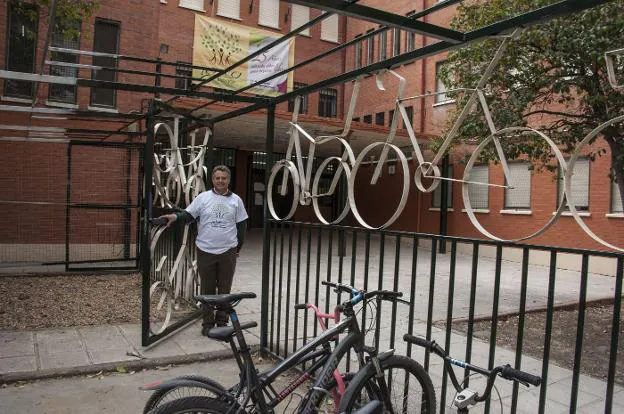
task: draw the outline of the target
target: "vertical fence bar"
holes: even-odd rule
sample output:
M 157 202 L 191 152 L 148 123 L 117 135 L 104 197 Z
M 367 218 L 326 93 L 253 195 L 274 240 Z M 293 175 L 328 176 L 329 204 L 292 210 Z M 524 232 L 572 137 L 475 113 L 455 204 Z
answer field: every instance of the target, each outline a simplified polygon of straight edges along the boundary
M 301 279 L 300 281 L 301 260 L 302 233 L 303 229 L 301 225 L 298 225 L 297 242 L 296 272 L 295 300 L 295 304 L 300 303 L 299 299 L 300 295 L 300 287 Z M 295 310 L 293 333 L 293 350 L 297 349 L 298 326 L 299 318 L 297 313 Z
M 270 224 L 268 220 L 269 216 L 268 206 L 266 201 L 263 206 L 263 230 L 262 273 L 261 315 L 261 338 L 260 340 L 261 348 L 266 349 L 268 345 L 268 330 L 269 326 L 268 322 L 269 308 L 269 286 L 270 276 L 269 272 L 270 256 Z M 275 104 L 270 104 L 267 109 L 266 150 L 265 179 L 264 188 L 268 188 L 268 182 L 273 163 L 274 136 L 275 116 Z
M 364 269 L 364 273 L 363 290 L 368 291 L 369 268 L 370 252 L 370 240 L 371 232 L 367 231 L 365 234 L 365 248 Z M 363 330 L 367 330 L 366 319 L 367 310 L 365 305 L 362 309 L 362 316 L 361 325 Z
M 415 308 L 415 304 L 416 300 L 415 298 L 417 275 L 418 247 L 419 241 L 419 237 L 413 237 L 412 261 L 411 272 L 410 296 L 410 300 L 408 320 L 408 334 L 413 334 L 413 329 Z M 412 344 L 409 342 L 407 349 L 407 356 L 411 357 Z
M 605 414 L 611 414 L 614 393 L 614 389 L 619 336 L 621 313 L 621 306 L 622 284 L 624 265 L 624 256 L 619 256 L 617 259 L 616 282 L 614 301 L 612 329 L 610 352 L 610 357 L 605 404 Z
M 476 300 L 476 290 L 478 274 L 479 252 L 479 242 L 474 240 L 473 244 L 472 265 L 470 291 L 468 324 L 467 337 L 466 352 L 465 359 L 467 363 L 471 363 L 472 357 L 473 329 L 474 321 L 474 312 Z M 469 370 L 466 368 L 464 371 L 465 384 L 468 388 L 470 381 Z
M 312 234 L 312 227 L 308 225 L 307 230 L 306 267 L 305 277 L 306 281 L 305 296 L 305 302 L 306 304 L 310 302 L 310 282 L 311 256 Z M 307 343 L 308 323 L 308 312 L 304 312 L 304 323 L 303 344 Z
M 401 235 L 396 235 L 395 255 L 394 278 L 393 287 L 393 291 L 399 291 L 400 257 Z M 391 323 L 391 332 L 390 339 L 389 348 L 393 349 L 395 342 L 396 327 L 396 323 Z M 397 311 L 397 302 L 392 302 L 392 322 L 396 321 Z
M 327 261 L 327 270 L 326 281 L 332 281 L 331 275 L 332 273 L 332 264 L 333 242 L 333 230 L 330 228 L 328 232 L 329 233 Z M 330 287 L 327 285 L 326 290 L 325 312 L 329 314 L 330 294 Z
M 433 310 L 434 300 L 435 278 L 436 269 L 437 249 L 437 238 L 433 238 L 432 241 L 431 260 L 430 267 L 430 276 L 428 306 L 427 320 L 426 339 L 431 341 L 432 328 Z M 424 368 L 427 370 L 429 369 L 430 356 L 430 352 L 428 349 L 425 354 Z
M 547 317 L 545 330 L 544 351 L 541 378 L 542 376 L 542 382 L 540 387 L 539 414 L 544 414 L 545 410 L 546 396 L 548 380 L 548 366 L 551 342 L 550 332 L 552 332 L 553 318 L 553 311 L 555 291 L 556 274 L 557 252 L 556 250 L 552 250 L 550 255 L 549 274 L 548 296 L 547 303 Z
M 67 175 L 66 198 L 66 208 L 65 243 L 65 272 L 69 271 L 70 251 L 70 240 L 71 222 L 70 224 L 71 216 L 71 203 L 72 181 L 72 161 L 71 163 L 72 155 L 72 144 L 71 142 L 67 144 Z
M 495 359 L 498 316 L 499 298 L 501 278 L 502 256 L 502 244 L 497 244 L 496 248 L 495 269 L 495 278 L 493 295 L 492 316 L 491 329 L 490 334 L 489 347 L 488 368 L 491 369 L 494 367 Z M 485 403 L 485 413 L 490 413 L 490 398 Z
M 448 353 L 451 353 L 451 344 L 452 320 L 454 299 L 455 277 L 456 266 L 457 244 L 456 240 L 452 240 L 451 245 L 450 270 L 449 275 L 449 283 L 447 301 L 446 335 L 445 342 L 445 348 Z M 446 369 L 443 374 L 441 396 L 440 401 L 442 402 L 446 401 L 446 394 L 448 382 L 448 374 Z M 440 413 L 444 414 L 445 408 L 443 402 L 440 405 Z
M 319 226 L 317 236 L 317 247 L 316 268 L 315 291 L 315 302 L 316 306 L 320 308 L 321 305 L 319 301 L 320 299 L 320 273 L 321 257 L 322 235 L 322 227 Z M 318 336 L 318 324 L 314 323 L 314 336 Z M 327 298 L 328 293 L 327 291 L 326 298 Z
M 570 413 L 572 414 L 576 413 L 577 409 L 578 391 L 580 376 L 580 370 L 582 355 L 583 339 L 587 290 L 588 274 L 588 265 L 589 257 L 587 253 L 582 254 L 581 278 L 577 327 L 575 353 L 573 371 L 573 377 L 570 404 Z
M 289 232 L 288 237 L 289 237 L 288 248 L 288 264 L 286 286 L 286 295 L 285 318 L 284 343 L 284 352 L 283 356 L 286 357 L 288 354 L 288 338 L 290 322 L 290 309 L 291 277 L 292 256 L 293 238 L 293 233 L 294 229 L 292 224 L 288 228 Z
M 282 222 L 280 226 L 280 242 L 278 283 L 277 294 L 277 312 L 276 331 L 277 329 L 276 338 L 276 345 L 275 354 L 279 356 L 280 349 L 281 329 L 282 307 L 282 301 L 283 293 L 282 295 L 283 282 L 284 254 L 284 239 L 285 223 Z
M 277 263 L 277 239 L 278 229 L 281 224 L 279 223 L 274 223 L 273 230 L 273 261 L 273 265 L 271 277 L 271 309 L 270 313 L 271 317 L 271 332 L 270 339 L 271 341 L 270 348 L 273 353 L 275 350 L 275 341 L 274 343 L 275 335 L 275 303 L 276 285 Z
M 380 237 L 379 265 L 378 288 L 379 290 L 383 289 L 383 275 L 384 267 L 385 245 L 385 232 L 381 232 Z M 380 300 L 377 303 L 378 306 L 376 310 L 375 323 L 375 338 L 374 343 L 375 348 L 379 349 L 380 337 L 380 332 L 382 304 Z
M 152 192 L 151 188 L 152 176 L 152 163 L 154 147 L 154 134 L 153 130 L 154 120 L 154 102 L 150 99 L 147 110 L 146 127 L 147 132 L 145 150 L 146 155 L 144 161 L 144 174 L 143 179 L 146 198 L 140 220 L 141 226 L 141 248 L 142 296 L 142 305 L 141 310 L 142 314 L 141 335 L 143 347 L 149 345 L 150 303 L 150 294 L 151 257 L 149 247 L 150 226 L 147 220 L 151 211 L 151 206 L 152 202 L 151 197 Z
M 351 261 L 350 280 L 349 284 L 355 287 L 356 257 L 357 249 L 357 230 L 353 229 L 352 234 Z M 351 363 L 351 350 L 349 350 L 347 355 L 346 362 L 346 369 L 348 373 L 350 371 Z
M 529 249 L 525 247 L 523 250 L 523 255 L 521 264 L 522 268 L 521 272 L 521 286 L 519 310 L 519 317 L 517 335 L 516 346 L 515 369 L 521 369 L 524 330 L 525 318 L 528 277 Z M 519 386 L 518 382 L 514 382 L 512 396 L 511 413 L 515 414 L 517 410 Z

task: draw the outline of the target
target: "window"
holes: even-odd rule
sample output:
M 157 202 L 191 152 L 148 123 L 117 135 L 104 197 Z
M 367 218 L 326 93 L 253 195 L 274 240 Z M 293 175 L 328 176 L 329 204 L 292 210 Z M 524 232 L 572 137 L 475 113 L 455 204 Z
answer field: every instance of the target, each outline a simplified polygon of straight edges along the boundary
M 357 69 L 361 67 L 362 48 L 362 44 L 361 40 L 355 43 L 354 48 L 354 65 L 355 69 Z M 362 35 L 357 35 L 356 38 L 360 37 Z
M 589 211 L 589 175 L 590 163 L 589 159 L 583 158 L 579 158 L 576 162 L 574 168 L 571 185 L 572 195 L 572 199 L 575 209 L 581 211 Z M 559 169 L 558 180 L 558 189 L 557 206 L 558 206 L 564 193 L 563 177 Z M 568 199 L 564 208 L 569 209 L 568 204 Z
M 367 64 L 370 65 L 374 63 L 375 53 L 375 38 L 376 37 L 372 36 L 367 39 Z M 366 32 L 370 34 L 370 30 Z
M 385 125 L 385 112 L 377 112 L 375 116 L 375 124 L 377 125 L 381 125 L 381 126 Z
M 401 30 L 394 27 L 393 32 L 393 56 L 396 56 L 401 54 Z
M 416 36 L 415 32 L 408 31 L 407 33 L 406 31 L 406 50 L 407 52 L 415 50 L 415 44 Z M 408 18 L 414 15 L 416 13 L 413 11 L 407 14 Z
M 337 117 L 337 90 L 332 88 L 327 88 L 319 91 L 319 108 L 318 112 L 319 116 L 326 117 Z
M 413 125 L 413 106 L 407 106 L 405 108 L 409 122 L 410 125 Z M 405 122 L 405 120 L 403 120 L 403 129 L 407 129 Z
M 338 43 L 338 16 L 339 15 L 335 14 L 325 19 L 321 23 L 321 40 L 323 40 Z
M 511 178 L 511 182 L 506 184 L 514 188 L 505 188 L 505 199 L 504 208 L 508 209 L 529 210 L 531 207 L 531 175 L 528 163 L 516 162 L 518 163 L 510 163 L 509 166 Z
M 389 124 L 391 125 L 392 122 L 394 117 L 395 111 L 393 110 L 389 110 L 388 113 Z
M 443 180 L 439 180 L 440 182 L 436 189 L 433 191 L 432 202 L 432 208 L 441 208 L 441 202 L 442 188 Z M 452 202 L 452 181 L 447 181 L 447 208 L 452 208 L 453 203 Z M 453 178 L 453 165 L 449 165 L 448 173 L 447 178 Z M 443 167 L 440 167 L 441 172 Z
M 18 7 L 10 7 L 8 24 L 9 26 L 7 42 L 7 58 L 6 69 L 10 71 L 34 73 L 38 27 L 38 10 L 33 6 L 24 4 Z M 4 95 L 12 97 L 32 99 L 34 92 L 34 84 L 29 81 L 13 80 L 5 79 Z
M 308 112 L 308 96 L 306 95 L 301 95 L 301 99 L 299 111 L 300 114 L 307 114 Z M 293 112 L 294 110 L 295 99 L 289 99 L 288 104 L 288 112 Z M 308 84 L 302 83 L 294 82 L 294 90 L 295 90 L 308 86 Z
M 295 4 L 291 4 L 291 30 L 298 28 L 305 24 L 309 22 L 310 18 L 310 11 L 309 7 Z M 299 33 L 302 35 L 310 36 L 310 30 L 311 29 L 307 28 Z
M 354 122 L 360 122 L 360 117 L 355 117 L 351 120 Z
M 100 20 L 96 20 L 94 32 L 94 44 L 93 51 L 111 54 L 118 54 L 119 30 L 119 24 L 115 22 Z M 116 93 L 115 89 L 91 88 L 91 104 L 97 106 L 115 107 L 116 101 Z M 92 78 L 97 80 L 106 81 L 116 81 L 116 72 L 107 70 L 99 70 L 92 73 Z M 93 56 L 93 65 L 116 68 L 116 59 L 106 56 Z
M 204 0 L 180 0 L 179 2 L 179 6 L 182 7 L 198 11 L 205 11 L 204 8 Z
M 265 26 L 275 28 L 279 28 L 279 0 L 260 0 L 259 17 L 259 24 Z
M 611 195 L 611 213 L 623 213 L 624 211 L 623 209 L 621 197 L 618 185 L 615 181 L 612 181 L 612 183 L 611 188 L 612 186 Z
M 220 16 L 240 20 L 240 0 L 218 0 L 217 15 Z
M 488 209 L 488 199 L 489 187 L 486 185 L 468 184 L 468 194 L 471 205 L 473 209 Z M 469 181 L 487 184 L 489 183 L 489 165 L 476 165 L 471 169 Z
M 364 115 L 363 118 L 363 122 L 367 124 L 372 124 L 372 115 Z
M 441 68 L 444 63 L 445 62 L 441 61 L 436 63 L 436 92 L 446 92 L 447 90 L 446 86 L 442 81 L 440 73 Z M 441 93 L 435 96 L 435 103 L 441 103 L 453 101 L 444 93 Z
M 176 76 L 184 76 L 184 78 L 175 78 L 175 87 L 181 89 L 189 89 L 191 85 L 192 81 L 192 68 L 190 63 L 182 62 L 177 61 L 178 65 L 176 67 Z
M 80 21 L 74 21 L 69 28 L 61 26 L 57 23 L 52 34 L 51 45 L 54 47 L 79 50 L 80 46 Z M 76 104 L 76 94 L 77 90 L 76 86 L 71 85 L 51 84 L 49 86 L 48 97 L 49 101 L 70 104 Z M 78 68 L 74 67 L 53 65 L 50 68 L 50 74 L 54 76 L 77 77 L 78 73 Z M 79 55 L 52 51 L 50 54 L 50 60 L 75 64 L 79 63 Z M 66 29 L 71 29 L 69 32 L 63 33 Z
M 379 33 L 379 60 L 383 60 L 387 59 L 387 30 L 385 30 Z

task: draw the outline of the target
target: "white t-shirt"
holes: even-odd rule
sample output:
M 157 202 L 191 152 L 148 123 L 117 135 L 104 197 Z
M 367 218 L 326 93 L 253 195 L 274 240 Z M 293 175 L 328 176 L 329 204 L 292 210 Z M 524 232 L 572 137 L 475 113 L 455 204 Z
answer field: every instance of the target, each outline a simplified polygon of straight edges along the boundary
M 220 195 L 211 190 L 199 194 L 185 210 L 195 218 L 199 217 L 198 226 L 198 233 L 195 243 L 200 250 L 213 254 L 221 254 L 238 245 L 236 224 L 248 218 L 244 205 L 240 197 L 232 192 L 228 192 L 227 195 Z

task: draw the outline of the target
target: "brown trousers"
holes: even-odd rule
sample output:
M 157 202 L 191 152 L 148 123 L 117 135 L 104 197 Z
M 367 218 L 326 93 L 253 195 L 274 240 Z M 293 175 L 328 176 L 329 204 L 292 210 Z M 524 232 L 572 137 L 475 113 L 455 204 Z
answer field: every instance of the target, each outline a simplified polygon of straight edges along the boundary
M 235 271 L 237 256 L 235 247 L 221 254 L 212 254 L 197 249 L 198 269 L 200 277 L 201 286 L 201 294 L 221 294 L 230 293 L 233 277 Z M 229 316 L 227 312 L 223 311 L 217 311 L 215 321 L 215 313 L 213 308 L 203 306 L 203 327 L 212 327 L 215 323 L 223 325 L 227 323 Z

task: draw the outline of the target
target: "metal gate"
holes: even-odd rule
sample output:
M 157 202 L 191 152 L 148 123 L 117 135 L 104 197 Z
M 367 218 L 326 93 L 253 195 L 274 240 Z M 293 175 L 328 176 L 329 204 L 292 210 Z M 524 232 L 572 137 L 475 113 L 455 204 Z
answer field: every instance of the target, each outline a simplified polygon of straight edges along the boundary
M 139 236 L 138 231 L 139 212 L 142 192 L 143 144 L 110 143 L 73 141 L 67 147 L 67 185 L 65 259 L 66 270 L 129 270 L 138 269 Z

